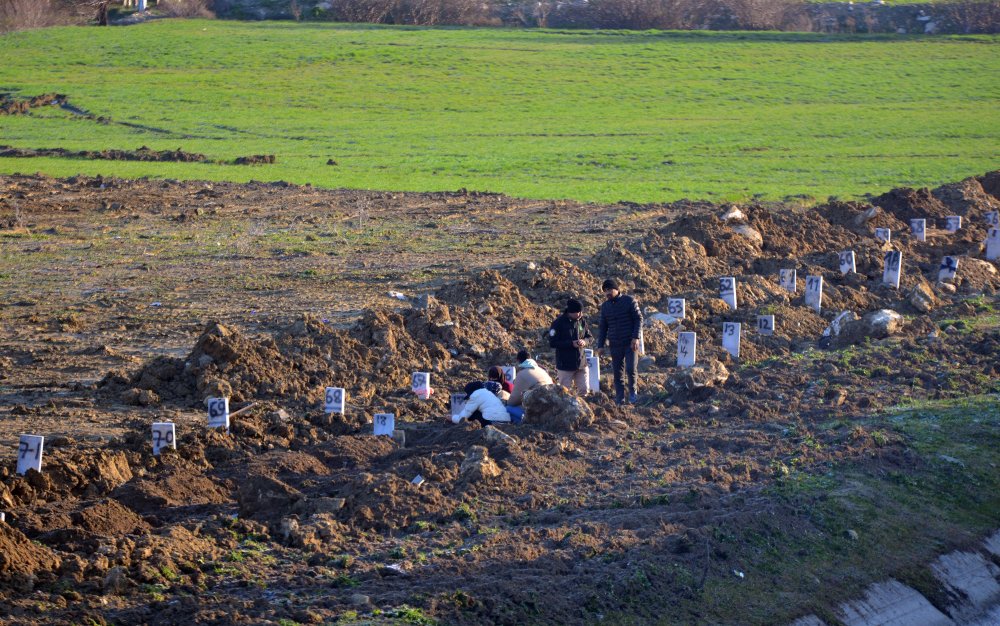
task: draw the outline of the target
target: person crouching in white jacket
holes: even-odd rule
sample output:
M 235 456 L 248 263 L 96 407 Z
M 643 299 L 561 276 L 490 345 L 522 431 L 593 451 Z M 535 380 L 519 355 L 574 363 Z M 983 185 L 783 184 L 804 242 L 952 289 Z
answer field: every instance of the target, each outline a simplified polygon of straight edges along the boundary
M 464 390 L 468 397 L 467 401 L 461 413 L 452 417 L 452 421 L 457 424 L 464 420 L 479 422 L 484 427 L 492 422 L 512 422 L 512 417 L 498 396 L 484 387 L 484 382 L 476 381 L 466 385 Z

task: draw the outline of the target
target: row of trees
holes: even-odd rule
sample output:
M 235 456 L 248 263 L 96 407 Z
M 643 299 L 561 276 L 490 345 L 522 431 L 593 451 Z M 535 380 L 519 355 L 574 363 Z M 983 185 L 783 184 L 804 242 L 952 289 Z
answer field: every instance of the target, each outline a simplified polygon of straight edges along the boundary
M 287 0 L 286 9 L 266 14 L 270 17 L 393 24 L 546 27 L 560 28 L 761 30 L 855 32 L 918 32 L 927 22 L 915 22 L 918 6 L 874 6 L 866 4 L 851 6 L 845 3 L 816 4 L 798 0 Z M 101 5 L 108 6 L 107 0 L 0 0 L 0 30 L 41 27 L 59 23 L 77 23 L 101 14 Z M 971 33 L 1000 32 L 1000 0 L 960 0 L 921 6 L 933 17 L 938 31 Z M 156 10 L 178 17 L 210 17 L 213 11 L 225 17 L 260 17 L 261 0 L 159 0 Z

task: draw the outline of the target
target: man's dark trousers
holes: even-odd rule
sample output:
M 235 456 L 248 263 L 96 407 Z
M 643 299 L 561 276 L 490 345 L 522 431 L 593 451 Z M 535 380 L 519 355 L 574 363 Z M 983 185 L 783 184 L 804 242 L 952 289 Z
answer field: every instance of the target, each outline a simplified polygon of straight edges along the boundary
M 614 380 L 616 402 L 622 403 L 627 396 L 623 383 L 623 379 L 627 373 L 628 385 L 628 395 L 636 394 L 636 373 L 638 358 L 637 353 L 631 349 L 631 342 L 620 344 L 610 345 L 609 350 L 611 355 Z

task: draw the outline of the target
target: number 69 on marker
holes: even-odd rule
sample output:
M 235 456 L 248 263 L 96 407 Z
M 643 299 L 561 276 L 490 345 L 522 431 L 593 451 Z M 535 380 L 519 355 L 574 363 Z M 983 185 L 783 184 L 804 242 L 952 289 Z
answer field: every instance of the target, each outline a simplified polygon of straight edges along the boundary
M 229 397 L 221 398 L 212 397 L 207 399 L 208 417 L 208 428 L 212 429 L 219 428 L 225 428 L 226 432 L 229 433 L 230 422 Z

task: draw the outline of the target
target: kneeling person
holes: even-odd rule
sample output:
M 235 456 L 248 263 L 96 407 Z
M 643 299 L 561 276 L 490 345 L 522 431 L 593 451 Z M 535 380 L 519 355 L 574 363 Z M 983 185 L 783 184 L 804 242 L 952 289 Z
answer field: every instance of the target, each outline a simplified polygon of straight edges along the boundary
M 464 390 L 468 397 L 467 401 L 461 413 L 452 417 L 452 421 L 457 424 L 466 419 L 479 422 L 483 427 L 493 422 L 508 422 L 520 423 L 520 417 L 512 421 L 512 416 L 504 405 L 502 400 L 485 386 L 482 381 L 468 383 Z

